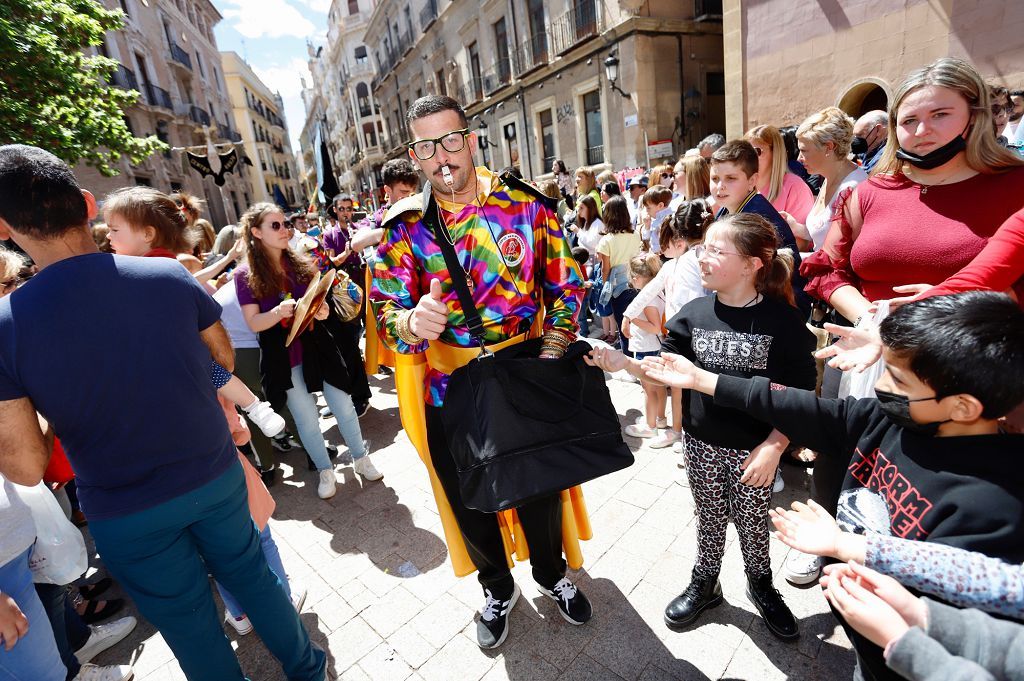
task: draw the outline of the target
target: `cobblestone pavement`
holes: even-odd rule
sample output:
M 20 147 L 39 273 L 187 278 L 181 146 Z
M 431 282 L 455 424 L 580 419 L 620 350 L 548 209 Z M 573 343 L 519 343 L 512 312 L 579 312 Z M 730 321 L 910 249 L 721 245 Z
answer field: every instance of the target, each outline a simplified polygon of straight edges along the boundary
M 372 377 L 373 406 L 361 423 L 384 481 L 364 484 L 348 466 L 340 466 L 338 495 L 327 501 L 317 499 L 315 473 L 308 471 L 302 449 L 282 456 L 284 479 L 271 489 L 278 505 L 271 525 L 290 578 L 309 588 L 301 618 L 315 642 L 328 650 L 331 673 L 341 679 L 497 681 L 715 679 L 850 679 L 855 658 L 817 587 L 795 588 L 778 575 L 775 583 L 800 620 L 801 636 L 797 643 L 781 643 L 769 633 L 744 594 L 745 582 L 735 531 L 731 525 L 721 580 L 727 602 L 703 615 L 698 624 L 681 634 L 668 630 L 662 621 L 664 605 L 687 585 L 696 543 L 695 507 L 676 453 L 641 446 L 641 441 L 627 438 L 637 457 L 634 466 L 583 486 L 595 536 L 583 545 L 585 567 L 570 575 L 594 603 L 594 618 L 586 626 L 574 627 L 562 620 L 553 601 L 537 594 L 527 565 L 518 565 L 513 572 L 524 593 L 512 614 L 508 639 L 497 651 L 482 651 L 475 643 L 474 617 L 484 598 L 474 577 L 455 579 L 443 542 L 439 519 L 425 471 L 401 427 L 392 377 Z M 150 624 L 142 619 L 133 635 L 93 660 L 101 664 L 134 662 L 138 681 L 171 681 L 185 678 L 163 640 Z M 285 677 L 256 634 L 240 637 L 227 633 L 251 681 L 279 681 Z M 609 386 L 623 424 L 641 414 L 642 392 L 636 383 L 611 380 Z M 773 501 L 784 505 L 807 496 L 810 481 L 805 470 L 785 465 L 786 489 Z M 772 564 L 777 575 L 789 549 L 771 539 Z M 332 419 L 323 422 L 328 440 L 342 442 Z

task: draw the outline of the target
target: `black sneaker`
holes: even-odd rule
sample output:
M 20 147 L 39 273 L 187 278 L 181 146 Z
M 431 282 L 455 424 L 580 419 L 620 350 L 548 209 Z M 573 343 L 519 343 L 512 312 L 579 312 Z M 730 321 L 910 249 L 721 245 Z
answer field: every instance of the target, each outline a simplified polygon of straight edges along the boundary
M 287 430 L 278 436 L 271 439 L 271 441 L 273 448 L 281 452 L 289 452 L 294 448 L 293 437 Z
M 277 473 L 277 466 L 275 465 L 267 469 L 260 468 L 259 473 L 262 481 L 267 488 L 271 487 L 276 483 Z
M 670 629 L 681 629 L 693 623 L 703 610 L 719 606 L 723 601 L 722 590 L 717 576 L 709 577 L 694 572 L 691 582 L 683 593 L 672 600 L 666 608 L 664 615 L 664 620 Z
M 325 446 L 329 458 L 332 463 L 337 459 L 339 452 L 338 448 L 325 440 Z M 307 456 L 307 466 L 309 471 L 317 470 L 316 465 L 311 458 Z
M 779 591 L 774 587 L 771 574 L 760 577 L 753 577 L 748 574 L 748 584 L 746 595 L 758 610 L 772 634 L 783 640 L 793 640 L 799 637 L 798 625 L 794 616 L 784 601 Z
M 583 625 L 592 618 L 592 606 L 586 596 L 567 578 L 563 577 L 550 590 L 538 585 L 539 591 L 556 601 L 561 615 L 569 623 L 575 625 Z
M 354 403 L 354 407 L 357 415 L 357 417 L 362 417 L 368 412 L 369 408 L 369 401 L 362 401 L 357 403 Z
M 478 645 L 484 649 L 492 649 L 501 645 L 507 637 L 509 616 L 520 595 L 520 588 L 514 584 L 514 590 L 510 598 L 506 600 L 500 600 L 493 597 L 489 589 L 484 590 L 486 598 L 485 604 L 477 623 L 477 631 Z

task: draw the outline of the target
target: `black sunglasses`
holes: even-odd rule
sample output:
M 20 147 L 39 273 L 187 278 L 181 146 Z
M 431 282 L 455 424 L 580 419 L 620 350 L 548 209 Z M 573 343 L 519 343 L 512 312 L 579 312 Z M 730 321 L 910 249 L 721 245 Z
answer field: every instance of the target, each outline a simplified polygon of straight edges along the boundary
M 274 231 L 278 231 L 283 228 L 288 229 L 289 227 L 288 225 L 283 223 L 279 221 L 273 221 L 267 226 Z

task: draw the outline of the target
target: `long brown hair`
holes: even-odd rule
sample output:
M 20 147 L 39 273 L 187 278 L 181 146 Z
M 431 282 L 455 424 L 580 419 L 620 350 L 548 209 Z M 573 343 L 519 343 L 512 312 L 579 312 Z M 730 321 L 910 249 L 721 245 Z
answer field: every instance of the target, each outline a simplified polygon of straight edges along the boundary
M 905 98 L 922 87 L 935 86 L 955 91 L 965 99 L 973 122 L 967 132 L 965 158 L 968 166 L 979 173 L 988 174 L 1000 172 L 1024 165 L 1024 159 L 999 144 L 993 132 L 993 121 L 988 88 L 976 69 L 966 61 L 946 57 L 938 60 L 909 74 L 898 87 L 890 103 L 887 129 L 888 133 L 885 149 L 875 169 L 875 174 L 894 173 L 902 171 L 905 162 L 895 157 L 899 147 L 896 131 L 898 111 Z
M 710 195 L 710 162 L 705 158 L 698 155 L 684 157 L 681 161 L 686 176 L 685 199 L 689 200 L 704 199 Z
M 181 208 L 171 197 L 151 187 L 133 186 L 117 190 L 108 195 L 103 203 L 104 219 L 108 223 L 113 215 L 117 215 L 123 218 L 132 230 L 141 231 L 150 226 L 155 230 L 155 237 L 151 244 L 152 249 L 166 249 L 176 254 L 191 253 L 194 243 L 194 236 L 189 227 L 188 221 L 184 211 L 193 207 L 188 203 L 189 197 L 185 196 L 185 208 Z
M 733 213 L 715 222 L 712 226 L 722 230 L 741 255 L 760 259 L 763 265 L 757 272 L 755 283 L 756 290 L 766 297 L 777 298 L 795 306 L 795 299 L 790 280 L 794 264 L 792 252 L 788 249 L 779 249 L 780 239 L 773 225 L 760 215 L 749 213 Z
M 585 205 L 587 209 L 587 216 L 585 224 L 579 226 L 583 229 L 589 229 L 593 222 L 601 218 L 601 212 L 594 197 L 588 193 L 581 196 L 578 201 L 579 205 Z M 577 215 L 580 214 L 577 207 Z
M 602 219 L 605 225 L 607 234 L 626 233 L 634 231 L 626 202 L 622 196 L 612 196 L 604 205 L 602 213 Z
M 267 202 L 260 202 L 249 207 L 239 220 L 241 235 L 246 244 L 246 256 L 249 269 L 247 283 L 257 299 L 276 295 L 283 292 L 286 284 L 284 271 L 291 271 L 298 283 L 306 283 L 314 277 L 315 270 L 309 259 L 286 248 L 282 254 L 282 263 L 283 271 L 279 271 L 260 240 L 253 235 L 253 228 L 258 228 L 268 214 L 282 212 L 280 207 L 275 204 Z

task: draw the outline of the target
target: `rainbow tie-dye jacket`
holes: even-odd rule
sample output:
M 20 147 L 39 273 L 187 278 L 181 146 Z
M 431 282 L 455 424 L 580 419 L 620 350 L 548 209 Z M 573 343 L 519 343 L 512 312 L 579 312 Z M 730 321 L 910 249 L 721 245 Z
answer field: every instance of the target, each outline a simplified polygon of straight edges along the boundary
M 453 346 L 473 347 L 477 344 L 471 336 L 440 249 L 435 237 L 438 220 L 443 217 L 455 242 L 455 251 L 472 281 L 472 294 L 482 319 L 487 344 L 496 343 L 529 330 L 543 305 L 545 329 L 558 328 L 576 334 L 584 280 L 556 217 L 532 187 L 507 176 L 500 178 L 482 166 L 476 170 L 481 192 L 475 203 L 464 206 L 420 194 L 404 199 L 390 209 L 384 223 L 385 233 L 373 271 L 371 301 L 382 341 L 399 353 L 417 353 L 426 350 L 427 342 L 412 346 L 399 339 L 396 330 L 397 314 L 414 308 L 421 295 L 426 295 L 434 278 L 441 281 L 449 321 L 439 341 Z M 426 375 L 425 401 L 439 407 L 443 402 L 448 376 L 431 368 Z

